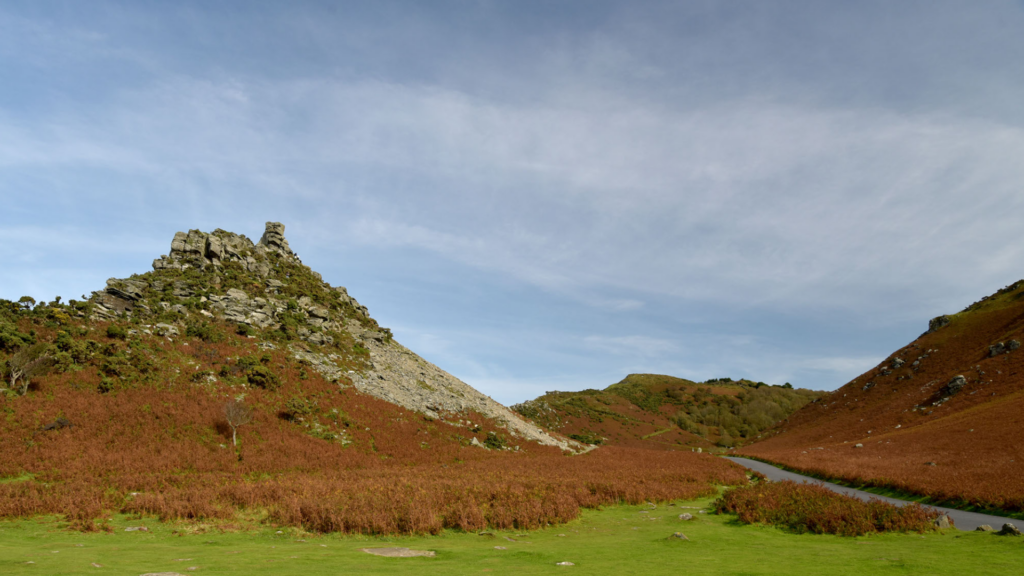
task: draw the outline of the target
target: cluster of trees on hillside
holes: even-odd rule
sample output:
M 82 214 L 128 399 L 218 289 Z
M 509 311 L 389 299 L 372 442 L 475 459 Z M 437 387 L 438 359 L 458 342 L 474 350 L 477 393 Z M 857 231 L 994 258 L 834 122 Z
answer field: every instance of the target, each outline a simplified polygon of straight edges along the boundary
M 710 387 L 698 388 L 691 397 L 685 400 L 673 420 L 680 428 L 704 437 L 716 432 L 720 437 L 717 444 L 728 447 L 757 436 L 760 432 L 771 427 L 822 394 L 809 390 L 769 386 L 745 388 L 735 396 L 712 394 Z

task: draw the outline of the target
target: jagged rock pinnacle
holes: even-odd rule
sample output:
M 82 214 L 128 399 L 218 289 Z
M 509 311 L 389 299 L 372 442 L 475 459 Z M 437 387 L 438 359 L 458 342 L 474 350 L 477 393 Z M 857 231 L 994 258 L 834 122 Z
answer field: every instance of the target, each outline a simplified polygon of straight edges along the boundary
M 259 244 L 269 248 L 278 250 L 286 254 L 292 254 L 287 241 L 284 236 L 285 227 L 282 223 L 276 222 L 267 222 L 264 233 Z

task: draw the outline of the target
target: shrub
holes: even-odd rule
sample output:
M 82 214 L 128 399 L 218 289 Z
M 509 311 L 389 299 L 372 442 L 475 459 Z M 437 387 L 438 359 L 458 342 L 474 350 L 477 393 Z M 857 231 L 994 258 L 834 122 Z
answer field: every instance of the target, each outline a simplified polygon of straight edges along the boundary
M 315 405 L 316 404 L 300 396 L 294 396 L 286 402 L 284 413 L 292 420 L 300 420 L 302 417 L 314 413 Z
M 109 338 L 124 340 L 128 336 L 124 328 L 116 324 L 112 324 L 107 327 L 106 333 Z
M 274 390 L 280 387 L 280 380 L 275 373 L 265 366 L 261 365 L 257 365 L 248 369 L 246 375 L 248 382 L 253 385 L 268 390 Z
M 505 448 L 505 439 L 492 431 L 487 433 L 487 437 L 483 443 L 487 448 L 497 450 Z
M 875 532 L 902 531 L 923 532 L 934 528 L 933 522 L 940 514 L 936 511 L 928 510 L 916 503 L 899 507 L 874 499 L 868 502 L 834 492 L 819 484 L 809 484 L 784 481 L 775 483 L 760 483 L 728 491 L 714 504 L 717 513 L 736 513 L 740 522 L 769 524 L 785 527 L 797 532 L 825 533 L 846 536 L 857 536 Z

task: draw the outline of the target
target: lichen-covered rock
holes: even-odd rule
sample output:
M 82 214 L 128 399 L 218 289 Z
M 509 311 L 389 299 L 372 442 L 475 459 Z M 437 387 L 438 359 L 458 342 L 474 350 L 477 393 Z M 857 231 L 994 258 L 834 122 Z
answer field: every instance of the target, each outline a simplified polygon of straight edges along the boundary
M 934 318 L 929 321 L 929 327 L 927 333 L 930 333 L 949 325 L 951 321 L 950 317 L 946 315 L 942 315 Z
M 958 393 L 966 386 L 967 382 L 963 375 L 956 375 L 945 387 L 945 391 L 948 396 L 952 396 Z

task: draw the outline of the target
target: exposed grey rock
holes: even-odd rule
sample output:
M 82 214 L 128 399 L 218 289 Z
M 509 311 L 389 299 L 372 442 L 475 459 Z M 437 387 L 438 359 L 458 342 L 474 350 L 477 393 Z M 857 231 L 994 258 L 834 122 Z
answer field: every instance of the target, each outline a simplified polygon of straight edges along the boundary
M 679 514 L 679 519 L 684 521 L 688 521 L 693 519 L 693 518 L 692 514 L 688 513 L 684 513 L 680 515 Z
M 179 333 L 178 328 L 172 325 L 167 324 L 163 323 L 159 323 L 155 326 L 154 331 L 157 335 L 164 336 L 177 336 Z
M 558 562 L 554 565 L 559 566 L 574 566 L 576 565 L 572 562 L 566 561 L 560 561 L 562 562 Z
M 868 382 L 862 387 L 862 391 L 866 391 L 874 387 L 876 383 L 872 382 Z
M 1006 346 L 1002 341 L 997 343 L 989 346 L 989 356 L 993 357 L 1003 353 L 1007 351 Z
M 399 405 L 411 410 L 421 412 L 432 418 L 443 418 L 443 413 L 456 414 L 470 410 L 475 411 L 502 423 L 510 433 L 546 445 L 557 446 L 564 450 L 579 451 L 593 449 L 574 441 L 556 439 L 537 426 L 527 422 L 509 409 L 408 350 L 399 343 L 380 338 L 377 332 L 364 332 L 358 336 L 364 346 L 370 350 L 371 369 L 362 374 L 350 374 L 353 382 L 358 390 Z
M 1011 340 L 1007 343 L 1007 352 L 1016 350 L 1020 348 L 1021 344 L 1018 340 L 1015 339 Z
M 688 537 L 684 534 L 680 532 L 675 532 L 671 537 L 670 535 L 670 539 L 678 539 L 686 541 L 689 541 Z
M 948 395 L 952 396 L 958 393 L 966 386 L 967 382 L 963 375 L 957 375 L 945 386 L 945 390 Z
M 126 527 L 124 531 L 129 532 L 138 531 L 147 532 L 149 531 L 147 527 L 143 526 L 137 526 L 135 527 Z
M 928 333 L 930 333 L 949 325 L 951 321 L 950 317 L 946 315 L 942 315 L 934 318 L 929 321 L 929 326 Z
M 277 222 L 266 222 L 265 231 L 258 244 L 280 252 L 289 255 L 293 254 L 290 249 L 287 241 L 284 237 L 285 226 L 281 223 Z
M 993 532 L 994 530 L 995 529 L 991 526 L 986 524 L 984 524 L 977 527 L 975 531 L 988 532 Z
M 1020 536 L 1023 534 L 1014 524 L 1010 523 L 1005 523 L 1002 528 L 997 534 L 1001 535 Z
M 862 443 L 858 443 L 854 445 L 854 448 L 863 448 L 863 444 Z
M 947 529 L 952 527 L 952 522 L 950 517 L 946 514 L 942 514 L 936 518 L 933 522 L 934 526 L 939 529 Z
M 897 369 L 901 367 L 906 363 L 903 359 L 896 357 L 898 358 L 893 358 L 891 362 L 890 363 L 891 368 L 893 369 Z
M 436 556 L 436 552 L 428 550 L 413 550 L 408 548 L 396 547 L 388 548 L 366 548 L 360 549 L 360 551 L 377 556 L 392 557 L 431 557 Z

